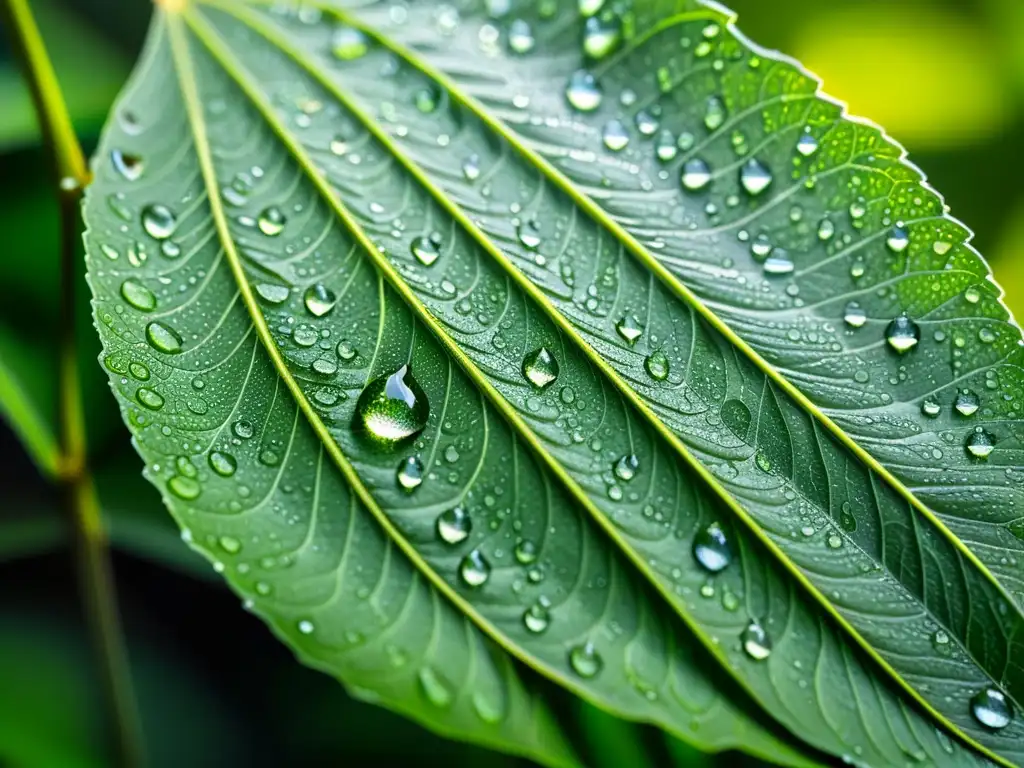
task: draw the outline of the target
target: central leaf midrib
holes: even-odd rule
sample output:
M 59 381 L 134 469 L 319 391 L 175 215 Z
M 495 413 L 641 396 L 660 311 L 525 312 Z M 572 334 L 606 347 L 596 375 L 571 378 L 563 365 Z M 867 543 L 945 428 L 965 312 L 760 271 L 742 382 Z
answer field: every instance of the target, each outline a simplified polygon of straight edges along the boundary
M 317 434 L 319 440 L 356 494 L 394 543 L 436 590 L 453 604 L 499 646 L 517 660 L 573 692 L 583 700 L 614 714 L 634 719 L 612 701 L 592 693 L 586 685 L 564 674 L 562 670 L 530 655 L 483 616 L 433 569 L 394 525 L 366 487 L 301 391 L 276 346 L 250 287 L 226 224 L 226 218 L 220 205 L 215 180 L 204 170 L 204 181 L 211 200 L 211 210 L 221 231 L 221 240 L 247 308 L 262 343 L 280 376 L 288 386 L 294 399 Z M 205 134 L 205 126 L 195 87 L 194 76 L 180 19 L 168 13 L 172 39 L 181 38 L 177 45 L 186 49 L 176 55 L 179 72 L 187 73 L 190 79 L 188 88 L 183 84 L 187 102 L 194 114 L 193 127 L 201 163 L 213 170 Z M 260 102 L 258 95 L 246 89 L 246 83 L 228 65 L 231 56 L 215 46 L 221 42 L 204 21 L 189 9 L 184 16 L 197 36 L 231 76 L 285 143 L 289 144 L 287 134 L 278 123 L 269 106 Z M 686 731 L 671 719 L 656 718 L 662 727 L 687 741 Z M 316 185 L 320 180 L 307 164 L 302 165 Z M 300 148 L 288 146 L 297 157 L 303 157 Z M 769 760 L 772 756 L 755 749 L 753 753 Z M 736 684 L 745 691 L 741 681 Z M 800 749 L 815 749 L 809 745 Z M 755 702 L 756 697 L 747 692 Z
M 913 699 L 936 719 L 972 746 L 999 761 L 1004 760 L 976 742 L 943 716 L 891 667 L 791 561 L 787 555 L 770 539 L 679 439 L 649 409 L 615 371 L 580 338 L 571 325 L 549 302 L 534 285 L 503 257 L 451 200 L 431 183 L 417 164 L 406 156 L 383 131 L 331 82 L 315 69 L 304 55 L 283 44 L 275 32 L 254 19 L 248 10 L 214 0 L 210 5 L 231 15 L 278 47 L 345 105 L 364 126 L 473 238 L 480 247 L 498 261 L 506 273 L 566 334 L 579 349 L 611 382 L 646 419 L 728 507 L 744 521 L 752 534 L 772 552 L 785 569 L 874 661 Z M 700 625 L 678 606 L 643 559 L 623 540 L 618 532 L 497 391 L 475 364 L 470 360 L 377 249 L 335 196 L 325 194 L 353 235 L 361 241 L 381 272 L 481 389 L 487 393 L 489 399 L 609 536 L 709 650 L 730 670 L 727 659 L 720 657 Z M 311 171 L 308 159 L 299 147 L 288 147 L 317 186 L 323 182 Z M 334 8 L 323 8 L 382 41 L 382 37 Z M 269 122 L 276 123 L 276 117 L 257 106 Z M 758 699 L 742 679 L 734 675 L 736 681 Z M 278 135 L 287 135 L 283 127 L 275 126 Z M 227 55 L 222 52 L 214 52 L 218 59 Z M 239 81 L 244 92 L 250 90 Z

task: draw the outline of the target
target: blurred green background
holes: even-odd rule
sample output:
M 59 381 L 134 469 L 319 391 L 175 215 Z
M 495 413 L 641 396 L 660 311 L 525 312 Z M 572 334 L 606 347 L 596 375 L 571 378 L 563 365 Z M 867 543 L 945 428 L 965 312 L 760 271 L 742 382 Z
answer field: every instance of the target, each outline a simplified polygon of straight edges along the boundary
M 377 764 L 386 760 L 453 766 L 520 766 L 520 761 L 441 740 L 381 710 L 352 701 L 332 679 L 300 667 L 182 543 L 152 489 L 139 476 L 140 468 L 94 358 L 98 351 L 82 287 L 81 344 L 92 452 L 102 502 L 111 526 L 128 643 L 153 766 Z M 977 233 L 975 244 L 990 262 L 1013 310 L 1024 317 L 1024 265 L 1018 254 L 1024 226 L 1024 0 L 733 0 L 742 30 L 756 42 L 794 56 L 824 78 L 826 92 L 848 102 L 852 114 L 873 119 L 904 144 L 958 217 Z M 106 765 L 97 682 L 92 670 L 56 497 L 9 429 L 0 427 L 0 680 L 0 765 L 21 768 Z M 0 387 L 16 382 L 46 421 L 52 421 L 57 294 L 56 212 L 29 98 L 7 49 L 0 43 L 0 281 Z M 83 141 L 91 150 L 110 104 L 137 54 L 151 9 L 145 0 L 32 0 Z M 590 766 L 738 764 L 734 758 L 703 759 L 645 729 L 628 727 L 566 701 L 563 716 L 585 746 Z

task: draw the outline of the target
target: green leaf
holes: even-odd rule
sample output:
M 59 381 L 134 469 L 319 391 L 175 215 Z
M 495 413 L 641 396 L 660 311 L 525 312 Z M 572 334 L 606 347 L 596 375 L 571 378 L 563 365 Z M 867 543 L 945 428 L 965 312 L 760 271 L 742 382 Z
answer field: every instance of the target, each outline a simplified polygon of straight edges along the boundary
M 389 640 L 370 640 L 357 585 L 336 598 L 320 583 L 352 570 L 397 569 L 429 601 L 509 654 L 622 719 L 651 722 L 704 750 L 739 748 L 786 763 L 805 759 L 773 735 L 779 725 L 814 751 L 875 765 L 1024 761 L 1021 718 L 978 720 L 974 697 L 988 691 L 1019 713 L 1024 687 L 1020 551 L 1021 339 L 966 232 L 879 129 L 846 119 L 800 68 L 741 39 L 717 5 L 648 0 L 623 11 L 563 2 L 396 6 L 210 1 L 159 18 L 149 50 L 105 135 L 86 204 L 90 274 L 107 367 L 149 474 L 192 539 L 293 646 L 353 685 L 354 668 L 325 653 L 356 632 L 359 652 L 384 655 Z M 424 686 L 390 690 L 384 702 L 460 738 L 483 740 L 480 718 L 441 708 L 431 672 Z M 487 743 L 553 762 L 547 735 L 525 742 L 512 704 Z M 384 382 L 430 403 L 428 416 L 379 402 Z M 437 519 L 458 507 L 472 522 L 469 536 L 437 534 Z M 391 432 L 412 435 L 395 443 L 370 439 L 363 425 L 371 414 Z

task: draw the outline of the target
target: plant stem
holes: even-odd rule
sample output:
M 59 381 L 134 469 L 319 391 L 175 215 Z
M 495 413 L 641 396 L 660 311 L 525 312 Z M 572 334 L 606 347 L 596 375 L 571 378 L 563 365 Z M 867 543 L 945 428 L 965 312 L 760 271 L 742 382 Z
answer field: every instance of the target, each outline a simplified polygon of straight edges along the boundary
M 54 71 L 27 0 L 0 0 L 0 13 L 31 92 L 44 140 L 52 158 L 54 175 L 58 187 L 61 233 L 59 400 L 61 462 L 60 473 L 68 516 L 73 533 L 78 581 L 95 655 L 101 674 L 119 764 L 128 768 L 142 764 L 141 731 L 122 633 L 107 538 L 93 482 L 88 470 L 85 420 L 77 362 L 76 315 L 81 192 L 89 180 L 86 162 L 74 130 Z

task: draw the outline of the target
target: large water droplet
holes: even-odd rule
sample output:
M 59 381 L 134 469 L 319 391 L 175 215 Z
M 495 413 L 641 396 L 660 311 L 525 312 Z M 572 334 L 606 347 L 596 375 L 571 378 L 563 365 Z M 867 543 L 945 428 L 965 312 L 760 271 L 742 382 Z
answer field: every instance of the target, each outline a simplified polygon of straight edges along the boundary
M 637 474 L 639 467 L 639 460 L 637 456 L 630 454 L 619 458 L 614 465 L 613 470 L 616 477 L 625 482 L 631 481 Z
M 240 419 L 234 423 L 232 429 L 236 436 L 242 439 L 250 439 L 254 434 L 254 426 L 251 421 L 244 419 Z
M 440 538 L 446 543 L 452 545 L 459 544 L 467 539 L 472 529 L 472 520 L 467 511 L 461 505 L 440 513 L 436 520 L 436 530 Z
M 409 493 L 413 491 L 422 484 L 424 477 L 424 465 L 418 456 L 410 456 L 403 460 L 399 466 L 396 475 L 397 482 L 402 489 Z
M 516 222 L 516 233 L 519 240 L 525 247 L 531 250 L 536 250 L 539 246 L 541 242 L 538 222 L 533 218 Z
M 885 338 L 890 347 L 898 353 L 903 354 L 914 348 L 920 342 L 920 330 L 917 324 L 905 315 L 901 315 L 892 321 L 886 329 Z
M 640 134 L 644 136 L 651 136 L 655 134 L 659 127 L 659 123 L 657 119 L 645 110 L 641 110 L 635 115 L 634 122 Z
M 798 140 L 796 148 L 799 154 L 805 157 L 809 157 L 815 153 L 819 147 L 819 142 L 811 133 L 804 133 Z
M 151 322 L 146 327 L 146 338 L 151 347 L 165 354 L 177 354 L 182 352 L 182 338 L 178 333 L 169 327 L 159 322 Z
M 846 306 L 844 313 L 844 321 L 849 327 L 857 329 L 863 327 L 867 321 L 867 316 L 865 311 L 856 301 L 851 301 Z
M 980 407 L 980 399 L 973 391 L 967 390 L 962 390 L 957 395 L 954 401 L 954 408 L 958 414 L 964 417 L 970 417 L 976 414 Z
M 201 486 L 197 480 L 190 477 L 180 475 L 176 475 L 168 481 L 167 486 L 171 493 L 181 499 L 187 501 L 195 500 L 201 493 Z
M 699 191 L 707 187 L 712 178 L 711 170 L 707 163 L 700 159 L 694 158 L 685 163 L 681 177 L 681 183 L 684 188 L 693 192 Z
M 336 294 L 321 283 L 316 283 L 308 288 L 304 295 L 304 303 L 308 311 L 316 317 L 321 317 L 329 313 L 334 307 L 337 301 Z
M 208 458 L 208 462 L 212 470 L 219 475 L 223 477 L 229 477 L 235 474 L 237 467 L 237 461 L 231 454 L 219 451 L 212 451 Z
M 745 191 L 752 196 L 757 196 L 764 192 L 771 184 L 773 180 L 772 176 L 767 167 L 755 159 L 751 159 L 743 165 L 740 171 L 740 182 Z
M 625 315 L 616 325 L 616 331 L 627 343 L 634 344 L 642 335 L 644 330 L 635 316 L 631 315 Z
M 548 627 L 550 623 L 550 611 L 541 597 L 541 600 L 527 608 L 523 615 L 523 623 L 527 630 L 534 634 L 539 634 L 544 632 Z
M 114 149 L 111 153 L 111 160 L 114 167 L 121 176 L 130 181 L 134 181 L 141 177 L 144 169 L 144 164 L 142 160 L 139 156 L 133 154 L 125 153 L 118 149 Z
M 694 539 L 693 548 L 694 557 L 703 568 L 712 573 L 717 573 L 729 566 L 732 561 L 732 551 L 726 536 L 719 523 L 712 523 L 698 533 Z
M 602 99 L 602 93 L 593 75 L 585 70 L 578 70 L 571 75 L 566 87 L 565 94 L 570 105 L 575 109 L 582 112 L 590 112 L 595 110 L 600 106 Z
M 577 675 L 587 679 L 595 677 L 601 670 L 603 666 L 603 660 L 592 642 L 588 641 L 572 648 L 569 653 L 570 666 Z
M 450 686 L 439 674 L 429 667 L 423 667 L 418 674 L 418 681 L 422 692 L 429 702 L 436 707 L 445 708 L 451 705 L 454 697 Z
M 153 410 L 158 410 L 162 408 L 165 402 L 164 398 L 157 392 L 151 389 L 144 387 L 140 387 L 136 393 L 136 400 L 142 405 L 148 409 Z
M 426 266 L 431 266 L 436 262 L 440 255 L 440 236 L 435 234 L 428 237 L 422 236 L 416 237 L 412 242 L 410 248 L 412 253 L 419 262 Z
M 601 59 L 611 53 L 621 40 L 621 22 L 616 15 L 589 16 L 584 25 L 584 33 L 583 48 L 586 55 L 595 60 Z
M 535 44 L 535 39 L 531 28 L 528 22 L 522 19 L 514 19 L 509 26 L 508 39 L 509 48 L 515 53 L 525 54 L 532 50 Z
M 624 124 L 619 119 L 614 119 L 606 123 L 603 129 L 602 136 L 603 142 L 608 149 L 615 152 L 623 150 L 629 144 L 629 134 Z
M 257 222 L 259 228 L 262 233 L 269 237 L 275 237 L 281 233 L 286 223 L 286 218 L 282 211 L 276 206 L 271 206 L 262 211 L 259 216 Z
M 266 283 L 258 283 L 255 287 L 257 294 L 266 301 L 271 304 L 280 304 L 287 300 L 290 292 L 288 287 L 281 285 Z
M 754 661 L 762 661 L 768 658 L 772 649 L 772 644 L 767 632 L 758 622 L 751 620 L 747 626 L 741 634 L 741 640 L 744 652 Z
M 426 426 L 429 410 L 427 397 L 408 369 L 408 365 L 404 365 L 393 374 L 380 377 L 369 383 L 360 396 L 356 406 L 356 417 L 367 432 L 377 439 L 393 443 L 418 434 Z
M 782 276 L 792 274 L 795 270 L 795 265 L 786 250 L 781 248 L 775 248 L 762 265 L 762 269 L 765 275 L 770 276 Z
M 992 434 L 980 428 L 968 436 L 965 446 L 969 455 L 976 459 L 983 460 L 987 460 L 994 450 L 996 442 Z
M 645 359 L 644 365 L 646 371 L 651 378 L 657 381 L 663 381 L 668 377 L 670 366 L 667 356 L 660 350 L 656 350 Z
M 972 697 L 970 703 L 972 715 L 982 725 L 991 730 L 1000 730 L 1008 726 L 1013 718 L 1013 711 L 1010 703 L 1002 692 L 992 687 L 979 692 Z
M 154 310 L 157 305 L 157 300 L 155 295 L 145 286 L 141 283 L 132 279 L 123 282 L 121 286 L 120 293 L 127 303 L 136 309 L 143 312 L 149 312 Z
M 557 361 L 547 348 L 541 347 L 526 355 L 523 362 L 522 371 L 525 378 L 535 387 L 542 390 L 546 388 L 556 380 L 559 374 L 559 366 Z
M 901 225 L 896 225 L 890 232 L 886 240 L 886 245 L 891 252 L 898 254 L 906 250 L 910 244 L 910 239 L 907 230 Z
M 368 51 L 368 42 L 365 34 L 360 30 L 346 25 L 342 25 L 336 28 L 332 38 L 332 53 L 338 60 L 349 61 L 361 58 Z
M 157 240 L 164 240 L 168 238 L 174 233 L 177 221 L 173 212 L 165 206 L 158 204 L 145 206 L 142 212 L 141 218 L 143 229 L 153 238 Z
M 490 564 L 479 550 L 474 549 L 464 557 L 459 566 L 459 573 L 462 580 L 466 585 L 472 588 L 478 588 L 485 584 L 490 576 L 491 568 Z

